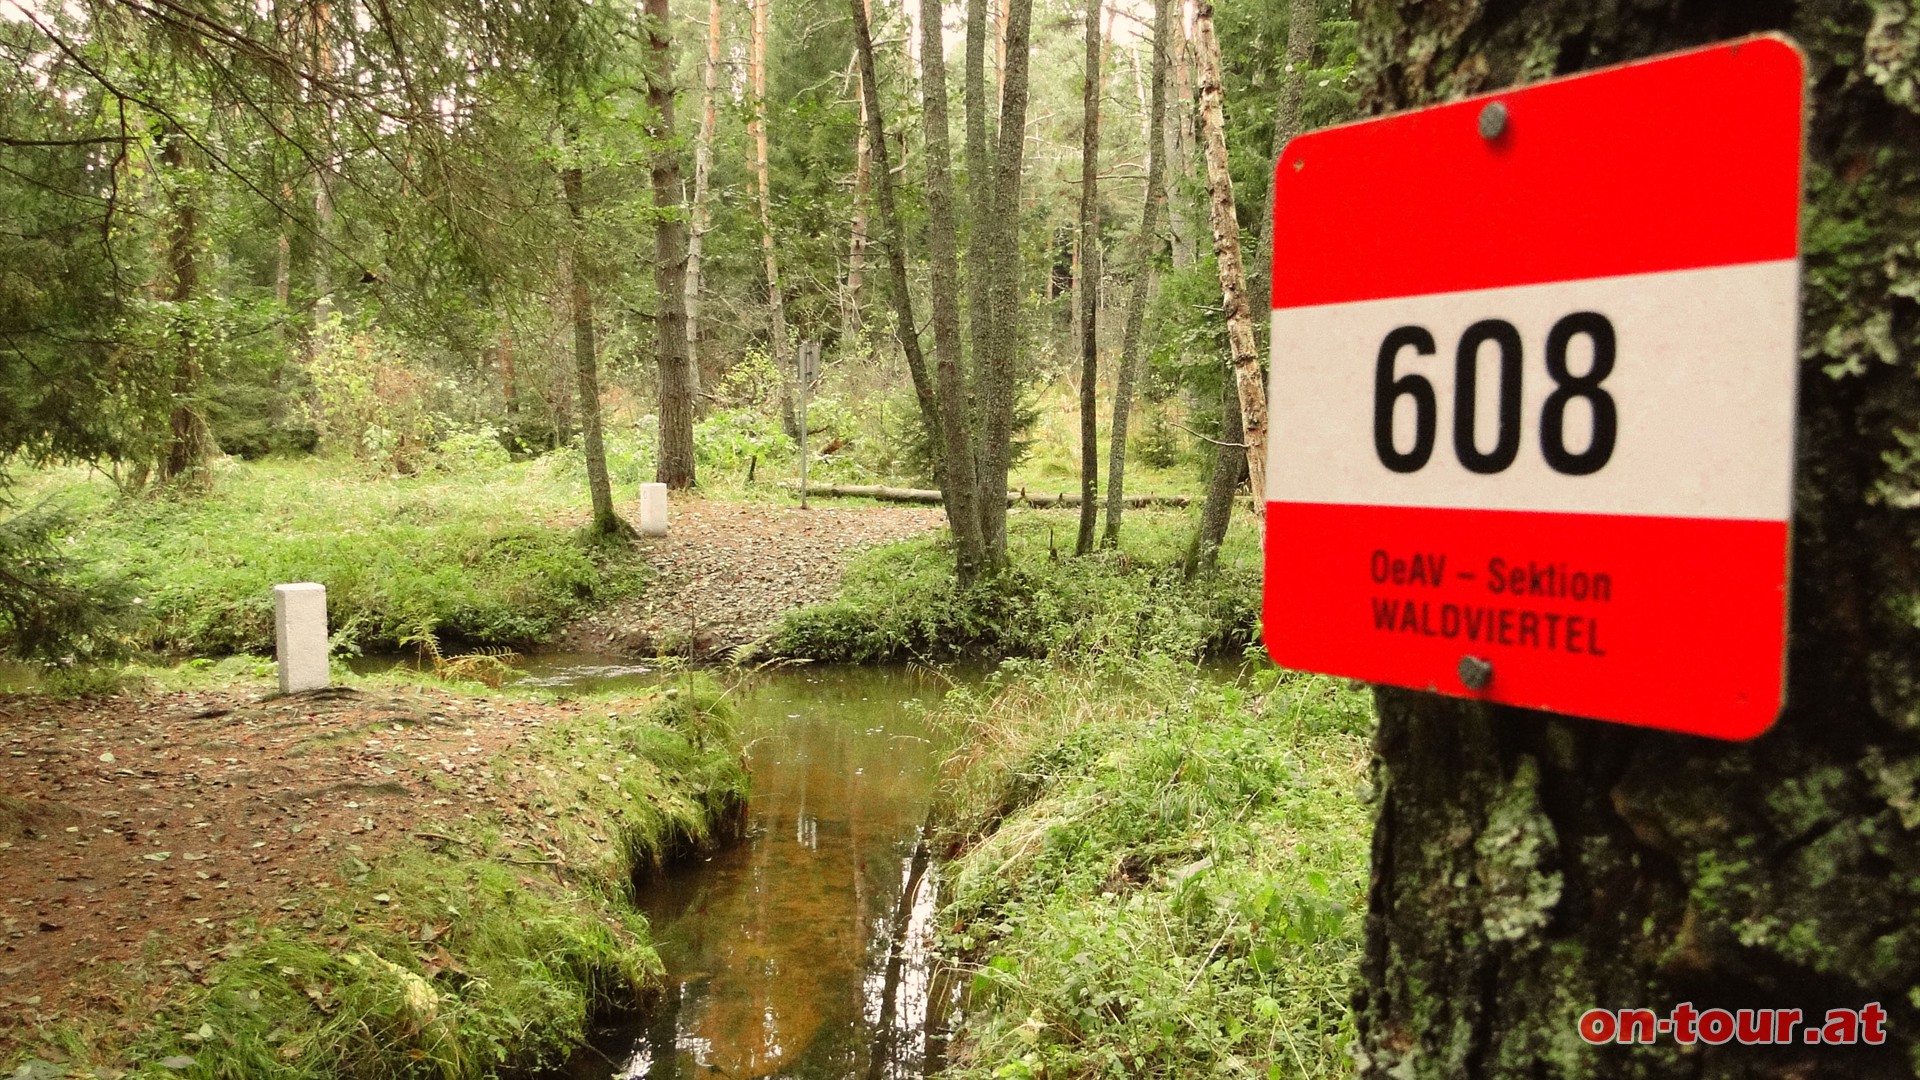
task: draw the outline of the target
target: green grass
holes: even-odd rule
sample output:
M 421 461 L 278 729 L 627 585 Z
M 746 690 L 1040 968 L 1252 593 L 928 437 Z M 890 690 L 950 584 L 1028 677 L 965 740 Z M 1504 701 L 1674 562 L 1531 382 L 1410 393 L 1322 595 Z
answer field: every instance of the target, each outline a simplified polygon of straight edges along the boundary
M 219 1080 L 421 1077 L 463 1080 L 552 1063 L 581 1042 L 594 1011 L 631 1002 L 662 972 L 644 920 L 632 904 L 633 877 L 680 847 L 708 843 L 743 804 L 747 782 L 727 707 L 711 682 L 699 678 L 676 692 L 578 715 L 545 730 L 538 742 L 496 762 L 495 775 L 514 773 L 533 781 L 527 807 L 550 822 L 541 849 L 510 840 L 497 821 L 420 822 L 420 843 L 365 861 L 349 856 L 340 867 L 346 888 L 305 892 L 283 902 L 279 921 L 250 928 L 221 949 L 200 983 L 144 1019 L 145 1035 L 128 1048 L 107 1045 L 80 1023 L 46 1037 L 77 1068 L 96 1066 L 135 1077 Z
M 943 842 L 957 857 L 945 865 L 944 947 L 966 971 L 968 1002 L 949 1078 L 1015 1080 L 1037 1077 L 1332 1077 L 1349 1075 L 1350 997 L 1356 979 L 1369 827 L 1366 799 L 1370 702 L 1363 690 L 1332 679 L 1281 672 L 1261 660 L 1249 682 L 1222 686 L 1183 664 L 1149 663 L 1129 683 L 1058 673 L 1016 675 L 982 698 L 951 698 L 946 708 L 968 718 L 970 752 L 952 763 L 942 791 Z
M 213 493 L 201 498 L 121 497 L 106 479 L 72 468 L 27 477 L 22 499 L 52 498 L 69 506 L 78 525 L 69 540 L 72 552 L 98 576 L 130 579 L 137 595 L 132 645 L 172 652 L 216 653 L 267 650 L 273 645 L 272 585 L 315 580 L 328 586 L 330 620 L 337 642 L 384 649 L 425 632 L 474 643 L 519 644 L 541 640 L 590 603 L 640 587 L 645 571 L 635 555 L 585 546 L 573 526 L 584 517 L 585 489 L 562 456 L 519 464 L 465 465 L 459 474 L 431 471 L 409 478 L 376 478 L 324 458 L 221 464 Z
M 790 613 L 774 631 L 769 648 L 777 654 L 840 662 L 872 662 L 910 658 L 941 660 L 967 656 L 1019 656 L 1121 663 L 1147 653 L 1190 659 L 1239 651 L 1257 635 L 1260 571 L 1255 527 L 1242 519 L 1231 531 L 1216 574 L 1186 581 L 1178 568 L 1192 533 L 1192 515 L 1176 511 L 1135 511 L 1126 515 L 1122 550 L 1071 557 L 1076 517 L 1055 510 L 1015 514 L 1008 525 L 1012 570 L 963 594 L 955 586 L 948 542 L 941 533 L 863 553 L 849 568 L 838 600 Z M 1049 548 L 1065 544 L 1065 552 L 1053 558 Z

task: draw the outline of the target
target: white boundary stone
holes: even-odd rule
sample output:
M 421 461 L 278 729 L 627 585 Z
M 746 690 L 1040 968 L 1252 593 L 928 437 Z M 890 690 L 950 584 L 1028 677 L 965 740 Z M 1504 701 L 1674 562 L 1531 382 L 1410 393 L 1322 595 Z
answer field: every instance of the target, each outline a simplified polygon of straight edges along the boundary
M 639 533 L 649 536 L 665 536 L 668 532 L 668 491 L 666 483 L 649 482 L 639 485 L 640 515 Z
M 280 689 L 284 694 L 329 687 L 327 611 L 325 588 L 322 584 L 308 582 L 274 586 L 276 642 Z

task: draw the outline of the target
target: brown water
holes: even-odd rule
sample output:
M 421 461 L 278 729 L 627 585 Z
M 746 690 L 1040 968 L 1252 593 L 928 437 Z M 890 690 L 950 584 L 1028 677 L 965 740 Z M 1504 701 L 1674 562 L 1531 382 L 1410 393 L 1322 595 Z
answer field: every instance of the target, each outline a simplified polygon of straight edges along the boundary
M 920 833 L 946 736 L 929 723 L 925 710 L 949 685 L 940 676 L 909 669 L 796 668 L 754 678 L 738 698 L 754 783 L 746 836 L 710 858 L 676 867 L 638 896 L 667 969 L 664 993 L 644 1015 L 602 1029 L 558 1076 L 570 1078 L 789 1078 L 793 1080 L 899 1080 L 926 1075 L 930 941 L 934 897 Z

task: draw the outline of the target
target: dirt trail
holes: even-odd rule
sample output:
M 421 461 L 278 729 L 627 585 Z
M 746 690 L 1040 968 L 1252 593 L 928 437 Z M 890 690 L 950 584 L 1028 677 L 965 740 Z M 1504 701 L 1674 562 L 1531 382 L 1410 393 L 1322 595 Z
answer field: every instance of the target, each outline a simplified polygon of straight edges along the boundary
M 639 540 L 644 556 L 659 575 L 640 596 L 599 609 L 569 627 L 558 639 L 561 649 L 645 658 L 664 652 L 708 657 L 763 636 L 786 610 L 832 598 L 849 559 L 861 549 L 909 538 L 939 527 L 943 519 L 938 508 L 817 505 L 804 511 L 796 505 L 720 502 L 694 496 L 672 500 L 669 536 Z

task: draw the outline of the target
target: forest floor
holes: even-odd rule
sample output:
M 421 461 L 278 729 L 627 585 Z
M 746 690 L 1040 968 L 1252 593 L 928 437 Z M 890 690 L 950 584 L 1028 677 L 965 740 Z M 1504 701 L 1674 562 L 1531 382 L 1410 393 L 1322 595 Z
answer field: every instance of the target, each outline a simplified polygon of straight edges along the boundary
M 791 504 L 723 501 L 692 496 L 672 501 L 668 536 L 638 540 L 640 554 L 656 577 L 639 594 L 597 606 L 563 630 L 555 645 L 566 650 L 643 658 L 668 653 L 715 659 L 734 647 L 761 639 L 787 611 L 836 597 L 847 563 L 859 551 L 921 535 L 943 525 L 939 508 L 818 503 L 808 510 Z
M 122 1043 L 157 1005 L 206 977 L 231 941 L 275 925 L 315 927 L 316 905 L 351 888 L 346 875 L 398 847 L 461 842 L 426 830 L 472 831 L 477 817 L 527 859 L 566 864 L 538 807 L 543 802 L 533 770 L 498 766 L 586 708 L 577 702 L 544 703 L 506 695 L 378 683 L 284 696 L 258 683 L 60 701 L 37 695 L 0 695 L 0 935 L 0 1062 L 5 1062 L 78 1014 L 117 1015 L 128 1030 L 99 1033 Z

